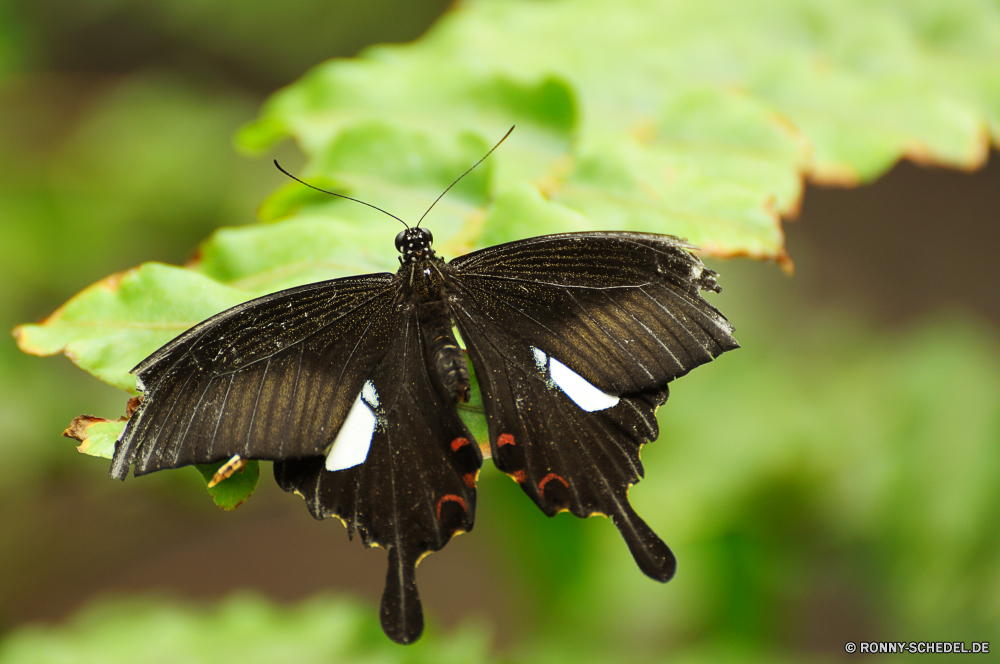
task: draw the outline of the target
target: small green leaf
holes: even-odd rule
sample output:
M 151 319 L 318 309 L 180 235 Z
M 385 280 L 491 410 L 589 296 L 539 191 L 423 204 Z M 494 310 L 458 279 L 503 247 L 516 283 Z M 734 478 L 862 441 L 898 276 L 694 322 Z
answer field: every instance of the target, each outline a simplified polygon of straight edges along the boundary
M 254 492 L 260 479 L 259 462 L 255 460 L 250 460 L 243 469 L 234 473 L 207 490 L 217 506 L 226 511 L 231 511 L 242 505 Z M 197 465 L 196 468 L 208 485 L 218 470 L 225 462 L 211 464 Z
M 258 208 L 257 215 L 260 221 L 267 222 L 284 219 L 305 208 L 312 206 L 331 204 L 335 199 L 329 195 L 304 186 L 300 183 L 290 180 L 289 183 L 278 189 L 265 200 Z M 307 180 L 314 187 L 347 195 L 337 183 L 327 176 L 309 176 Z
M 81 441 L 76 450 L 82 453 L 100 458 L 111 459 L 114 454 L 116 442 L 124 429 L 126 422 L 125 418 L 113 421 L 91 416 L 81 415 L 74 419 L 62 435 Z
M 337 218 L 300 214 L 296 218 L 280 222 L 219 230 L 201 246 L 200 261 L 190 267 L 205 276 L 246 293 L 245 298 L 249 299 L 250 294 L 263 294 L 307 283 L 351 275 L 391 270 L 396 255 L 394 251 L 384 251 L 399 226 L 396 222 L 379 220 L 367 225 L 348 222 Z M 383 232 L 387 242 L 371 247 L 372 226 Z

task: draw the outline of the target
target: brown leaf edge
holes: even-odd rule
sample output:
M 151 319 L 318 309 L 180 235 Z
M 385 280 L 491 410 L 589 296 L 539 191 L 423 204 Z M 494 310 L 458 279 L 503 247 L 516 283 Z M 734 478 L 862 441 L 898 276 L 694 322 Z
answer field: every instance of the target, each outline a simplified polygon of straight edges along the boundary
M 141 397 L 132 397 L 127 403 L 125 415 L 115 420 L 111 420 L 86 414 L 75 417 L 67 428 L 61 433 L 65 437 L 74 439 L 82 443 L 76 447 L 78 452 L 85 453 L 91 444 L 88 431 L 95 425 L 105 423 L 126 421 L 130 419 L 134 411 L 141 402 Z
M 258 462 L 244 460 L 237 457 L 224 464 L 195 465 L 195 469 L 208 485 L 208 491 L 213 501 L 220 509 L 231 511 L 243 504 L 255 491 L 259 477 Z M 78 415 L 63 432 L 63 436 L 80 441 L 77 451 L 85 454 L 92 443 L 90 436 L 93 427 L 104 424 L 128 421 L 141 401 L 141 396 L 129 399 L 126 409 L 126 414 L 117 420 L 113 420 L 89 415 Z M 243 477 L 245 469 L 252 472 Z

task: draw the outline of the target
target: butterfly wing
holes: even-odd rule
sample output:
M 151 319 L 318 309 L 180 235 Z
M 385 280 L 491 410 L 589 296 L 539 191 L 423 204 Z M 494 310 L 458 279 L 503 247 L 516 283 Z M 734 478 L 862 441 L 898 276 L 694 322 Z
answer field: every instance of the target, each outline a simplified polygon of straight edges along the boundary
M 388 570 L 381 608 L 382 629 L 396 642 L 409 643 L 418 638 L 424 625 L 415 578 L 415 566 L 426 553 L 439 550 L 457 533 L 472 530 L 476 497 L 475 485 L 482 458 L 479 448 L 461 420 L 438 374 L 429 371 L 427 330 L 415 314 L 405 319 L 389 351 L 374 369 L 369 378 L 376 425 L 365 463 L 333 473 L 325 469 L 323 457 L 277 462 L 274 467 L 276 480 L 283 489 L 302 494 L 315 518 L 339 517 L 353 534 L 358 531 L 365 545 L 386 548 L 388 555 Z
M 600 388 L 618 395 L 656 388 L 731 349 L 738 347 L 727 319 L 699 295 L 701 290 L 719 291 L 715 274 L 690 252 L 691 246 L 673 236 L 621 232 L 617 233 L 575 233 L 543 236 L 481 250 L 452 260 L 462 291 L 462 304 L 486 320 L 509 329 L 519 337 L 573 367 Z
M 135 370 L 144 397 L 116 448 L 111 475 L 123 479 L 134 459 L 136 475 L 190 464 L 215 462 L 234 456 L 274 460 L 276 480 L 283 489 L 301 494 L 315 517 L 337 516 L 369 546 L 381 546 L 389 552 L 389 567 L 382 605 L 382 623 L 389 637 L 406 644 L 418 638 L 424 624 L 415 579 L 415 565 L 424 554 L 441 549 L 455 533 L 472 529 L 475 505 L 475 483 L 483 456 L 456 411 L 439 375 L 428 371 L 425 324 L 412 307 L 405 314 L 398 305 L 401 284 L 388 274 L 334 280 L 283 291 L 235 307 L 192 328 L 142 362 Z
M 612 517 L 643 572 L 664 582 L 674 574 L 675 560 L 669 549 L 635 513 L 628 502 L 627 489 L 644 475 L 638 452 L 642 444 L 658 436 L 655 409 L 667 399 L 669 381 L 737 346 L 730 323 L 698 294 L 701 289 L 716 290 L 715 273 L 705 268 L 682 241 L 668 236 L 632 233 L 579 233 L 539 237 L 482 250 L 453 260 L 451 310 L 468 348 L 483 394 L 494 460 L 499 469 L 511 475 L 548 516 L 567 509 L 579 517 L 599 513 Z
M 123 480 L 134 460 L 136 476 L 162 469 L 224 460 L 238 454 L 245 458 L 277 460 L 325 454 L 369 372 L 388 349 L 400 318 L 394 307 L 395 278 L 387 273 L 316 283 L 275 293 L 240 305 L 204 321 L 158 350 L 134 369 L 143 399 L 117 444 L 110 475 Z

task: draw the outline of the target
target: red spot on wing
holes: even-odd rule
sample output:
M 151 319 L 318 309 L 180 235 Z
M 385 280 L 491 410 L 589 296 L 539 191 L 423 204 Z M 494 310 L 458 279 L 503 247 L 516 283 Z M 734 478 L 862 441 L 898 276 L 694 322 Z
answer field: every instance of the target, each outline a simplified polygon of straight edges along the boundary
M 519 483 L 523 483 L 526 478 L 525 471 L 523 470 L 518 470 L 510 474 L 510 475 L 515 481 Z
M 515 443 L 513 435 L 505 433 L 498 436 L 497 442 L 497 446 L 501 447 L 505 445 L 514 445 Z
M 476 484 L 476 473 L 468 473 L 463 476 L 463 480 L 465 484 L 468 488 L 475 488 Z
M 554 473 L 549 473 L 540 481 L 538 486 L 539 490 L 539 493 L 543 493 L 545 485 L 550 481 L 554 479 L 560 481 L 568 490 L 569 486 L 566 480 L 560 476 Z
M 467 513 L 467 507 L 463 498 L 453 494 L 448 494 L 443 496 L 439 500 L 436 507 L 437 517 L 440 522 L 442 505 L 446 502 L 457 502 Z
M 464 437 L 458 437 L 451 442 L 451 448 L 453 452 L 456 452 L 462 447 L 469 444 L 468 439 Z

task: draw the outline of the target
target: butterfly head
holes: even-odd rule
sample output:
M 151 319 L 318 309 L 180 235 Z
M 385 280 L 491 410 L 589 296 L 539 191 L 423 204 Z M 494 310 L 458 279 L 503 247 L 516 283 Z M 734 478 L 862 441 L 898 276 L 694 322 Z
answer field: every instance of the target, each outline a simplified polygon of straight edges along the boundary
M 400 259 L 404 265 L 434 257 L 434 253 L 431 247 L 433 237 L 430 231 L 423 228 L 416 227 L 403 230 L 396 236 L 395 243 L 396 248 L 402 255 Z

